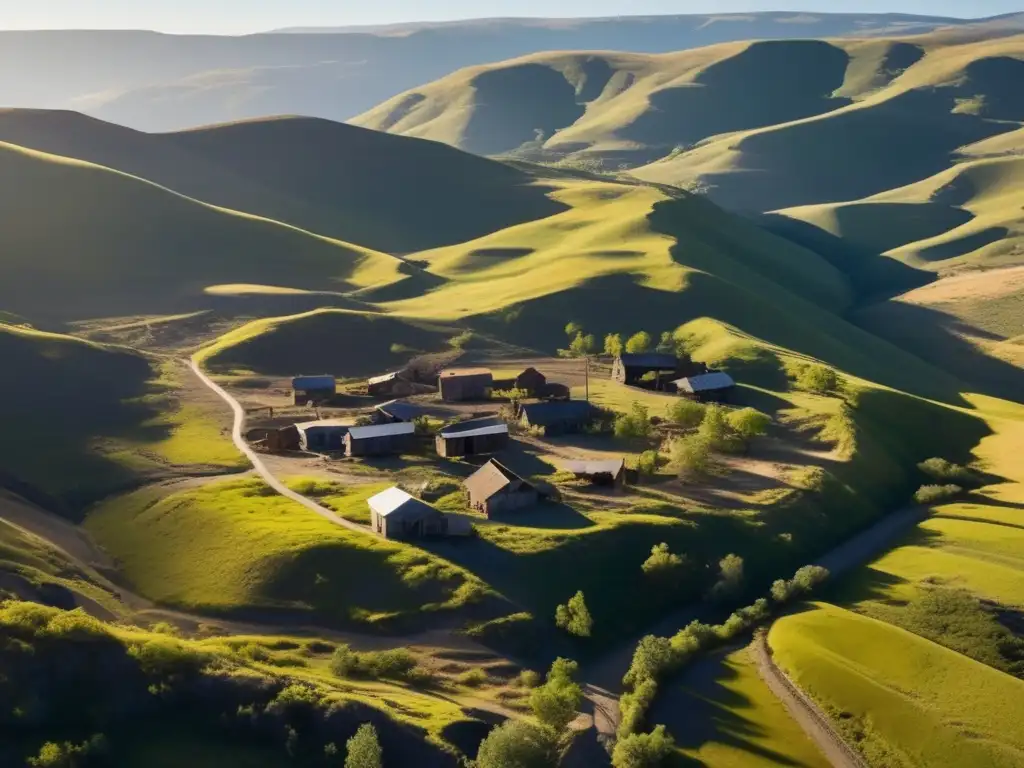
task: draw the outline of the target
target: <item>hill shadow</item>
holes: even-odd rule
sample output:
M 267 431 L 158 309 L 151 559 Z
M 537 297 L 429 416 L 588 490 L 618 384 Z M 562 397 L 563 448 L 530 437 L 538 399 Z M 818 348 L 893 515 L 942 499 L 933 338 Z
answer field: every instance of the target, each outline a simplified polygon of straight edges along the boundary
M 769 231 L 818 254 L 846 276 L 855 290 L 858 305 L 873 302 L 901 294 L 934 281 L 937 277 L 934 273 L 912 267 L 872 249 L 857 245 L 846 238 L 839 237 L 810 223 L 778 213 L 767 213 L 753 217 L 755 222 Z
M 850 320 L 863 329 L 954 375 L 966 384 L 977 388 L 980 392 L 1016 402 L 1024 403 L 1024 370 L 1008 362 L 986 354 L 967 339 L 972 338 L 1002 339 L 971 325 L 954 316 L 929 307 L 893 301 L 865 307 L 851 314 Z
M 824 113 L 849 104 L 851 100 L 830 95 L 842 85 L 849 59 L 846 51 L 821 41 L 768 41 L 754 43 L 736 55 L 710 65 L 688 85 L 655 91 L 649 98 L 650 107 L 619 132 L 622 137 L 645 144 L 662 146 L 691 145 L 711 136 L 776 124 Z

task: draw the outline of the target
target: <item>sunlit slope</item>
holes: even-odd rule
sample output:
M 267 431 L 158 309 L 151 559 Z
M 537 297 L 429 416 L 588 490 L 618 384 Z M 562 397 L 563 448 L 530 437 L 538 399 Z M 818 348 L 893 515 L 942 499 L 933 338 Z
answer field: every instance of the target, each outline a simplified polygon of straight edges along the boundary
M 849 98 L 832 96 L 843 84 L 850 56 L 843 48 L 820 40 L 731 43 L 664 55 L 609 53 L 549 53 L 468 69 L 400 95 L 352 121 L 379 130 L 439 140 L 482 154 L 504 153 L 528 142 L 552 151 L 567 153 L 585 151 L 636 162 L 654 159 L 713 135 L 786 122 L 836 109 L 849 102 Z
M 4 185 L 0 194 L 0 306 L 29 318 L 72 319 L 135 313 L 150 314 L 202 307 L 203 288 L 215 284 L 240 282 L 310 288 L 344 290 L 397 280 L 399 262 L 389 256 L 317 236 L 274 221 L 206 205 L 140 179 L 96 165 L 0 143 L 0 175 L 19 182 Z
M 303 203 L 311 215 L 294 223 L 314 231 L 387 251 L 406 252 L 457 242 L 562 210 L 526 172 L 436 143 L 403 138 L 331 121 L 308 118 L 272 118 L 213 126 L 160 136 L 165 143 L 187 151 L 254 184 Z M 268 216 L 274 211 L 255 210 Z
M 768 638 L 779 664 L 790 673 L 798 685 L 827 707 L 832 717 L 862 735 L 856 742 L 873 763 L 900 766 L 947 766 L 982 765 L 1007 768 L 1024 764 L 1024 734 L 1019 727 L 1024 691 L 1024 682 L 893 626 L 822 603 L 816 609 L 788 616 L 775 623 Z
M 963 266 L 997 266 L 1024 261 L 1024 156 L 1019 155 L 966 161 L 927 179 L 854 202 L 790 208 L 777 213 L 814 226 L 844 240 L 875 252 L 884 253 L 919 268 L 940 271 Z
M 465 320 L 510 341 L 547 350 L 564 343 L 557 329 L 573 319 L 595 333 L 669 330 L 695 318 L 712 318 L 778 347 L 827 361 L 861 378 L 944 399 L 961 387 L 953 379 L 848 324 L 838 314 L 850 305 L 852 294 L 845 277 L 820 256 L 757 228 L 693 195 L 672 196 L 657 188 L 588 181 L 563 180 L 555 196 L 573 207 L 569 212 L 450 248 L 418 254 L 414 258 L 427 262 L 429 271 L 448 280 L 423 296 L 384 304 L 386 310 L 401 316 L 437 321 Z
M 203 202 L 269 218 L 323 235 L 373 248 L 406 251 L 442 245 L 560 210 L 527 173 L 441 145 L 379 134 L 343 124 L 305 118 L 270 118 L 168 134 L 148 134 L 72 112 L 10 109 L 0 111 L 0 140 L 30 149 L 91 162 L 143 178 Z
M 1019 84 L 1024 76 L 1024 37 L 1018 36 L 963 43 L 945 36 L 914 38 L 926 54 L 878 91 L 868 92 L 847 106 L 819 115 L 711 139 L 692 150 L 633 171 L 639 177 L 666 183 L 702 183 L 710 188 L 713 198 L 727 207 L 760 211 L 826 202 L 855 200 L 915 182 L 948 169 L 957 150 L 1019 129 L 1024 118 L 1024 99 Z

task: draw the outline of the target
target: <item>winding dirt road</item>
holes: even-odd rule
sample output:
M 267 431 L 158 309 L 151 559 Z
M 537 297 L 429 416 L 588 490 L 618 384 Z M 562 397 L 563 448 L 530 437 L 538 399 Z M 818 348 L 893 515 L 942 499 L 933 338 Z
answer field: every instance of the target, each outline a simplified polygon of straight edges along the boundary
M 230 406 L 234 415 L 232 434 L 233 443 L 249 460 L 262 479 L 279 494 L 296 502 L 333 523 L 342 527 L 361 533 L 371 533 L 370 528 L 353 522 L 340 517 L 331 510 L 288 488 L 268 469 L 259 455 L 246 441 L 243 434 L 245 418 L 245 411 L 239 402 L 204 373 L 194 360 L 189 360 L 188 365 L 197 378 Z

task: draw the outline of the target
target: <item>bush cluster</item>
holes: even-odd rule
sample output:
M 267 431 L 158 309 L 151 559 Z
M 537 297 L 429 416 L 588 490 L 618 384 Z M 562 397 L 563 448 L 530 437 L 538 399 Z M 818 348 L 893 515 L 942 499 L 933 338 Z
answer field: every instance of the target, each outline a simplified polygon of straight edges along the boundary
M 963 487 L 954 484 L 940 485 L 929 484 L 921 486 L 914 494 L 914 501 L 919 504 L 925 505 L 934 504 L 954 498 L 963 492 Z
M 620 743 L 641 732 L 646 715 L 657 694 L 659 682 L 682 668 L 698 654 L 725 644 L 770 618 L 773 608 L 772 604 L 767 598 L 760 598 L 750 605 L 737 610 L 720 625 L 708 625 L 695 620 L 671 638 L 647 636 L 642 639 L 635 650 L 631 665 L 622 681 L 627 690 L 620 698 L 620 723 L 618 738 Z M 816 566 L 805 566 L 797 571 L 792 579 L 776 581 L 772 588 L 772 596 L 776 603 L 784 603 L 795 595 L 808 592 L 828 576 L 827 570 Z M 722 573 L 735 573 L 735 565 L 730 556 L 722 560 Z M 742 577 L 742 560 L 737 559 Z
M 840 394 L 844 387 L 842 379 L 834 369 L 820 364 L 806 364 L 797 369 L 794 376 L 797 387 L 804 390 L 818 395 L 829 396 Z
M 941 458 L 933 457 L 918 464 L 918 469 L 925 475 L 939 484 L 954 484 L 964 488 L 973 487 L 979 484 L 979 478 L 973 471 L 965 467 Z
M 382 651 L 371 651 L 361 652 L 352 650 L 348 644 L 341 644 L 335 649 L 330 662 L 330 669 L 337 677 L 361 677 L 366 678 L 403 680 L 416 683 L 425 683 L 430 674 L 418 668 L 416 659 L 407 649 L 399 648 Z
M 648 409 L 638 402 L 633 402 L 629 413 L 619 415 L 614 421 L 614 433 L 617 438 L 645 438 L 650 435 L 652 427 Z

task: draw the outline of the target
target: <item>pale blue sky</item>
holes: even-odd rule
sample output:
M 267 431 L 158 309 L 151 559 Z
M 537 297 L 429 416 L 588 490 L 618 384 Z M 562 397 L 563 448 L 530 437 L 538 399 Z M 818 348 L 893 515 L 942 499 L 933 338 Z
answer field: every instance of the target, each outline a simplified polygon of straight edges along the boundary
M 0 0 L 0 29 L 79 28 L 116 28 L 149 29 L 179 33 L 239 34 L 292 26 L 334 26 L 501 16 L 595 16 L 637 14 L 739 12 L 767 10 L 877 12 L 899 12 L 968 17 L 988 16 L 1024 10 L 1024 0 L 779 0 L 770 3 L 753 0 L 700 0 L 694 3 L 669 0 L 456 0 Z

